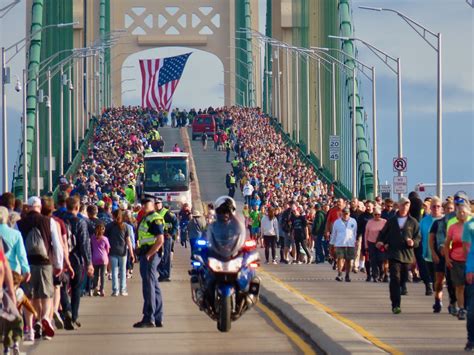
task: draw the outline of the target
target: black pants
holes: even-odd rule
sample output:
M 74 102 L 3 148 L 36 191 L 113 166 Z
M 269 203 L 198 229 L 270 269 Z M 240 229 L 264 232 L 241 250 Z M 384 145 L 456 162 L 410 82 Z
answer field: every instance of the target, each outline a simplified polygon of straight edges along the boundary
M 418 268 L 420 273 L 420 277 L 423 281 L 426 284 L 430 283 L 434 281 L 435 280 L 431 279 L 429 271 L 424 258 L 423 257 L 423 247 L 421 243 L 420 243 L 418 247 L 414 248 L 414 252 Z
M 399 260 L 389 259 L 390 284 L 389 285 L 390 293 L 390 297 L 392 305 L 392 308 L 396 307 L 400 307 L 401 301 L 401 286 L 405 284 L 408 278 L 408 273 L 411 264 L 407 263 L 401 263 Z
M 296 237 L 295 238 L 295 243 L 297 255 L 297 259 L 299 262 L 300 252 L 300 248 L 302 247 L 304 251 L 307 256 L 308 259 L 308 261 L 311 256 L 311 254 L 307 247 L 306 238 Z
M 379 256 L 379 251 L 377 248 L 375 243 L 368 242 L 368 249 L 370 265 L 371 275 L 374 280 L 376 280 L 380 276 L 383 271 L 382 264 L 383 264 Z M 367 269 L 367 278 L 369 278 L 369 272 Z
M 100 285 L 99 289 L 102 293 L 104 292 L 105 280 L 105 273 L 107 265 L 94 265 L 94 271 L 93 288 L 96 289 Z
M 228 195 L 229 197 L 233 198 L 235 193 L 235 185 L 231 185 L 228 189 L 229 190 Z
M 75 274 L 73 280 L 72 278 L 70 282 L 71 290 L 71 306 L 72 320 L 75 321 L 78 319 L 78 315 L 80 303 L 81 295 L 81 291 L 84 275 L 84 266 L 80 264 L 72 263 L 72 266 Z
M 264 235 L 265 256 L 267 263 L 269 260 L 269 252 L 271 247 L 272 255 L 272 259 L 275 260 L 276 260 L 276 247 L 277 237 L 275 236 Z

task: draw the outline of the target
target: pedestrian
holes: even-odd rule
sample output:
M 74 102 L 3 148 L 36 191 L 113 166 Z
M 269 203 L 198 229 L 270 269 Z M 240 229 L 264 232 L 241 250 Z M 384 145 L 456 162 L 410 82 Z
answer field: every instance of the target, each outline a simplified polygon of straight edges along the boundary
M 105 225 L 102 223 L 100 223 L 96 226 L 94 235 L 91 236 L 91 241 L 92 261 L 94 268 L 94 277 L 93 282 L 94 296 L 99 296 L 104 297 L 105 275 L 109 259 L 108 255 L 110 250 L 110 245 L 107 237 L 104 235 L 105 231 Z
M 313 222 L 311 233 L 313 240 L 314 238 L 315 252 L 315 259 L 314 264 L 323 263 L 329 255 L 328 250 L 328 243 L 324 236 L 324 231 L 326 215 L 322 208 L 321 204 L 317 203 L 316 202 L 315 207 L 316 212 Z
M 30 291 L 28 296 L 31 296 L 34 307 L 37 311 L 39 317 L 34 327 L 34 335 L 32 331 L 33 316 L 29 311 L 26 315 L 26 325 L 25 340 L 31 342 L 42 337 L 49 338 L 53 337 L 55 333 L 50 317 L 54 294 L 53 275 L 57 276 L 61 273 L 63 265 L 63 252 L 60 241 L 60 234 L 56 222 L 49 217 L 44 216 L 40 214 L 42 206 L 40 198 L 33 196 L 28 199 L 29 212 L 17 223 L 18 228 L 22 235 L 25 242 L 25 248 L 30 266 L 31 274 L 31 278 L 29 284 Z
M 154 201 L 150 198 L 146 198 L 142 200 L 143 209 L 145 214 L 138 227 L 138 237 L 137 241 L 140 266 L 140 273 L 142 280 L 142 292 L 144 301 L 142 319 L 133 325 L 134 328 L 150 328 L 163 326 L 163 302 L 159 283 L 158 268 L 161 258 L 164 241 L 164 236 L 163 221 L 159 214 L 155 211 Z
M 206 132 L 205 132 L 201 135 L 201 139 L 203 150 L 204 151 L 208 150 L 207 149 L 207 144 L 208 136 Z
M 225 142 L 226 158 L 226 163 L 230 163 L 231 146 L 231 144 L 230 140 L 226 140 Z
M 387 257 L 389 261 L 390 283 L 390 296 L 393 314 L 397 314 L 401 313 L 401 295 L 407 295 L 406 283 L 408 278 L 408 272 L 411 265 L 415 260 L 414 251 L 413 249 L 418 246 L 421 239 L 418 223 L 416 219 L 409 215 L 410 204 L 410 200 L 405 197 L 401 197 L 398 203 L 399 209 L 396 216 L 389 219 L 380 233 L 376 243 L 378 248 L 384 247 L 387 251 Z
M 463 230 L 465 222 L 471 218 L 470 215 L 471 213 L 470 206 L 463 204 L 456 207 L 456 221 L 453 221 L 451 225 L 448 226 L 447 235 L 445 243 L 445 250 L 446 266 L 451 272 L 451 279 L 456 293 L 457 305 L 459 309 L 457 316 L 459 320 L 466 320 L 466 314 L 464 298 L 465 276 L 465 266 L 466 260 L 465 247 L 463 246 L 462 239 Z
M 465 271 L 466 275 L 466 298 L 465 303 L 467 310 L 467 321 L 466 325 L 467 329 L 467 342 L 464 351 L 474 351 L 474 249 L 473 245 L 474 241 L 474 219 L 472 218 L 464 224 L 462 239 L 464 251 L 467 256 L 466 259 L 466 267 Z
M 352 271 L 356 273 L 359 271 L 366 274 L 366 281 L 370 281 L 371 278 L 370 263 L 366 261 L 366 254 L 365 229 L 367 224 L 369 220 L 373 219 L 374 202 L 369 200 L 365 202 L 365 211 L 359 214 L 359 217 L 356 219 L 358 228 L 357 237 L 356 251 L 356 255 Z
M 251 221 L 251 230 L 250 237 L 255 240 L 259 239 L 260 233 L 260 226 L 262 215 L 257 206 L 258 205 L 254 205 L 251 210 L 249 214 L 249 217 Z
M 292 239 L 294 240 L 296 249 L 296 256 L 297 264 L 301 264 L 304 263 L 304 257 L 301 252 L 302 249 L 306 255 L 306 263 L 309 264 L 312 262 L 312 258 L 311 254 L 308 249 L 307 244 L 309 237 L 308 227 L 306 218 L 303 212 L 303 208 L 299 205 L 295 210 L 291 218 L 291 229 Z
M 383 281 L 384 278 L 388 278 L 386 271 L 389 271 L 384 269 L 383 250 L 381 251 L 377 248 L 376 244 L 378 236 L 380 232 L 386 224 L 386 220 L 381 217 L 381 208 L 377 206 L 374 209 L 373 214 L 374 218 L 368 221 L 365 227 L 365 248 L 368 252 L 370 265 L 370 269 L 371 273 L 370 274 L 368 268 L 367 275 L 367 280 L 375 282 Z
M 345 282 L 351 282 L 350 275 L 352 261 L 355 257 L 355 250 L 357 231 L 357 223 L 355 219 L 350 217 L 350 208 L 344 207 L 341 212 L 342 212 L 341 217 L 335 220 L 332 225 L 330 242 L 331 248 L 331 253 L 336 260 L 337 271 L 338 273 L 336 280 L 340 282 L 343 282 L 342 273 L 345 269 Z
M 279 228 L 278 221 L 275 215 L 274 209 L 271 207 L 269 207 L 266 214 L 262 217 L 261 224 L 261 235 L 263 238 L 265 250 L 265 255 L 266 263 L 269 264 L 269 254 L 270 248 L 272 253 L 272 263 L 277 265 L 276 254 L 276 245 L 279 238 Z
M 112 282 L 112 296 L 115 297 L 119 295 L 124 296 L 128 296 L 128 293 L 126 283 L 127 248 L 131 256 L 133 263 L 134 259 L 133 249 L 128 229 L 124 221 L 122 211 L 119 209 L 113 212 L 113 221 L 108 224 L 105 229 L 105 234 L 107 237 L 110 244 L 110 250 L 109 254 L 111 266 Z
M 200 238 L 204 235 L 206 228 L 206 223 L 205 219 L 202 214 L 197 208 L 193 208 L 191 214 L 191 218 L 188 225 L 188 233 L 191 249 L 191 256 L 193 251 L 196 240 Z

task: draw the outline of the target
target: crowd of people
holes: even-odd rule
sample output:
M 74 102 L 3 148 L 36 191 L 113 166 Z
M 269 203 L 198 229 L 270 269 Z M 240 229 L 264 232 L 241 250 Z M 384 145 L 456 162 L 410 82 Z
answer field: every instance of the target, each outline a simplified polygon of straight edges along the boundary
M 470 252 L 470 245 L 474 236 L 472 215 L 473 205 L 466 194 L 461 191 L 443 201 L 437 196 L 428 197 L 423 202 L 416 191 L 412 191 L 407 198 L 403 197 L 396 202 L 389 198 L 383 200 L 379 195 L 373 200 L 360 201 L 356 198 L 345 200 L 334 196 L 333 186 L 322 182 L 313 167 L 304 164 L 297 149 L 284 144 L 281 135 L 273 128 L 269 118 L 255 109 L 231 108 L 229 112 L 234 122 L 227 132 L 227 141 L 235 155 L 231 163 L 231 170 L 226 176 L 226 185 L 232 198 L 238 186 L 245 201 L 243 212 L 250 237 L 256 239 L 265 250 L 265 262 L 289 264 L 318 263 L 330 262 L 336 272 L 335 280 L 351 282 L 351 273 L 365 273 L 367 282 L 388 283 L 393 314 L 401 314 L 401 295 L 408 295 L 407 282 L 424 282 L 426 296 L 434 295 L 433 312 L 440 313 L 443 307 L 442 300 L 443 284 L 446 280 L 449 297 L 448 312 L 460 320 L 467 320 L 468 336 L 466 350 L 474 350 L 474 297 L 465 298 L 465 294 L 474 296 L 474 249 Z M 280 246 L 280 257 L 278 261 L 275 249 Z
M 158 129 L 167 123 L 168 113 L 134 107 L 107 109 L 100 118 L 89 150 L 75 176 L 70 179 L 60 177 L 57 202 L 51 196 L 31 197 L 25 207 L 12 193 L 4 193 L 0 200 L 0 283 L 6 285 L 4 293 L 11 301 L 10 306 L 2 308 L 4 349 L 18 351 L 21 336 L 29 343 L 39 339 L 51 339 L 57 329 L 75 330 L 82 325 L 79 319 L 81 298 L 85 295 L 107 296 L 106 280 L 111 279 L 111 297 L 128 296 L 127 281 L 133 274 L 133 265 L 139 258 L 143 280 L 170 281 L 173 244 L 180 237 L 183 246 L 205 233 L 206 225 L 213 222 L 212 204 L 205 217 L 185 204 L 177 215 L 169 211 L 164 200 L 146 198 L 140 202 L 136 181 L 143 168 L 143 153 L 163 150 L 164 142 Z M 401 313 L 401 296 L 407 294 L 407 281 L 424 282 L 426 296 L 434 295 L 433 313 L 441 313 L 443 285 L 446 280 L 449 297 L 448 312 L 468 324 L 467 350 L 474 349 L 474 253 L 469 248 L 474 232 L 470 201 L 466 194 L 460 193 L 443 201 L 435 196 L 422 201 L 415 192 L 397 201 L 377 197 L 372 201 L 346 200 L 335 196 L 333 185 L 322 182 L 314 168 L 303 161 L 298 150 L 285 144 L 282 137 L 273 127 L 269 118 L 256 109 L 231 107 L 186 112 L 175 110 L 171 115 L 171 124 L 176 127 L 186 126 L 200 111 L 216 115 L 219 130 L 213 137 L 214 149 L 225 151 L 230 168 L 225 180 L 231 198 L 239 189 L 245 201 L 243 213 L 250 237 L 256 239 L 264 249 L 265 262 L 271 264 L 331 263 L 337 282 L 351 282 L 351 273 L 365 273 L 367 282 L 388 283 L 393 314 Z M 143 287 L 145 303 L 143 318 L 135 327 L 162 326 L 162 306 L 159 286 L 150 291 Z M 156 248 L 152 242 L 143 253 L 143 236 L 163 234 L 158 258 L 150 259 L 149 251 Z M 154 300 L 150 303 L 147 294 Z

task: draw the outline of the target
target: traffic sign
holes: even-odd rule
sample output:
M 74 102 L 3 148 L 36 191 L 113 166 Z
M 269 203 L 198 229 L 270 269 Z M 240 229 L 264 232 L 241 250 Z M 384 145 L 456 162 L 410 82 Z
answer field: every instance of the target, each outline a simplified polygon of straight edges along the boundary
M 407 176 L 395 176 L 393 180 L 394 189 L 394 193 L 399 194 L 403 194 L 407 193 L 408 188 L 407 185 Z
M 393 171 L 396 172 L 406 172 L 407 170 L 407 158 L 405 157 L 397 157 L 393 158 Z
M 387 185 L 389 184 L 385 185 L 380 185 L 380 192 L 382 199 L 386 199 L 391 197 L 391 185 Z
M 329 157 L 331 161 L 336 161 L 340 159 L 340 136 L 335 135 L 331 135 L 329 138 Z

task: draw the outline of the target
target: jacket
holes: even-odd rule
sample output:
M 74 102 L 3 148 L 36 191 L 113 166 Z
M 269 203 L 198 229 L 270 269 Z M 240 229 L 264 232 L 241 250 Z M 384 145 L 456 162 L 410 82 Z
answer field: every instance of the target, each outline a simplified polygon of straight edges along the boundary
M 69 212 L 64 215 L 64 222 L 68 221 L 71 226 L 71 230 L 72 234 L 76 237 L 76 247 L 72 250 L 70 250 L 70 257 L 71 263 L 79 265 L 83 265 L 87 266 L 92 263 L 91 256 L 91 245 L 90 238 L 88 230 L 88 225 L 85 219 L 81 219 Z
M 313 222 L 311 233 L 314 236 L 322 236 L 324 233 L 326 216 L 324 212 L 320 210 L 321 211 L 317 211 Z
M 381 242 L 386 246 L 388 243 L 387 258 L 392 259 L 404 263 L 412 263 L 415 259 L 414 252 L 414 248 L 418 247 L 421 240 L 421 236 L 419 226 L 419 224 L 415 218 L 409 215 L 407 216 L 407 220 L 402 230 L 401 231 L 398 222 L 398 214 L 389 219 L 380 233 L 377 242 Z M 414 242 L 413 247 L 409 247 L 406 242 L 406 238 L 411 238 Z
M 46 217 L 35 211 L 30 211 L 26 216 L 19 221 L 17 223 L 18 228 L 21 233 L 24 241 L 28 234 L 34 227 L 38 228 L 43 238 L 46 247 L 49 253 L 52 253 L 52 246 L 51 223 L 50 218 Z M 30 265 L 47 265 L 51 264 L 51 260 L 44 260 L 38 256 L 34 255 L 29 257 L 28 261 Z

